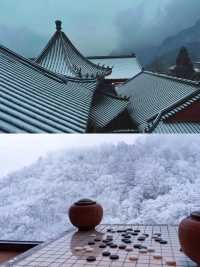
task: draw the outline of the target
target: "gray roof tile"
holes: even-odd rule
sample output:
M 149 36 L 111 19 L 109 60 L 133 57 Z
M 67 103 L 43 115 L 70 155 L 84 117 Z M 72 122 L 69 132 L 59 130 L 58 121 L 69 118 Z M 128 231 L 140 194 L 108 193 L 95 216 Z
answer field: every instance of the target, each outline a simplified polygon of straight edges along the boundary
M 96 80 L 85 80 L 75 79 L 58 76 L 42 68 L 5 48 L 1 46 L 0 49 L 0 132 L 29 132 L 33 133 L 48 132 L 55 133 L 59 132 L 74 133 L 83 133 L 87 131 L 88 120 L 93 96 L 96 89 Z

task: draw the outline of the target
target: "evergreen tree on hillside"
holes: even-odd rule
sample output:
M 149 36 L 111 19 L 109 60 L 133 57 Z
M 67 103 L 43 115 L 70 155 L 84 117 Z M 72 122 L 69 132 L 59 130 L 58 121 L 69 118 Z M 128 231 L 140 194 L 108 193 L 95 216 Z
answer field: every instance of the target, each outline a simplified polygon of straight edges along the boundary
M 176 66 L 173 74 L 177 77 L 183 78 L 186 79 L 193 79 L 193 77 L 195 73 L 194 69 L 193 64 L 189 56 L 189 54 L 187 48 L 183 47 L 182 47 L 179 52 L 176 62 Z

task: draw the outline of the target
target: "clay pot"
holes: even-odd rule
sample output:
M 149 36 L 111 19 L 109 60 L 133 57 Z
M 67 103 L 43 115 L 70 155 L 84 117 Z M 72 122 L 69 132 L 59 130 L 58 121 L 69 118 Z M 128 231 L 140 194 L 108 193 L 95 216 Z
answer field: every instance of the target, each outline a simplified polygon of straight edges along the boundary
M 182 250 L 188 257 L 199 265 L 200 265 L 200 212 L 193 212 L 192 214 L 181 222 L 179 226 L 179 238 Z
M 89 199 L 82 199 L 71 206 L 69 210 L 69 217 L 72 224 L 80 230 L 78 231 L 88 231 L 93 229 L 98 225 L 99 225 L 102 219 L 103 215 L 103 209 L 101 205 Z

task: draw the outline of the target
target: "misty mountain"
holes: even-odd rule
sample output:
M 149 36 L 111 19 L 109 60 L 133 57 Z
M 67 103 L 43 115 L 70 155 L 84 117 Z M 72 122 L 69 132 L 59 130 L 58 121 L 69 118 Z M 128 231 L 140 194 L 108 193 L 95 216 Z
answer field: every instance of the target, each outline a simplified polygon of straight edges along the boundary
M 200 179 L 199 175 L 200 161 L 200 153 L 199 138 L 194 136 L 180 138 L 175 136 L 155 137 L 143 139 L 138 139 L 134 146 L 123 143 L 116 145 L 105 145 L 96 148 L 55 152 L 37 160 L 34 164 L 21 170 L 0 178 L 0 231 L 1 239 L 34 240 L 46 240 L 71 227 L 68 220 L 67 213 L 68 209 L 72 203 L 82 198 L 88 198 L 95 199 L 104 206 L 104 223 L 164 223 L 173 224 L 178 222 L 193 210 L 199 209 L 200 197 Z
M 40 53 L 43 48 L 46 44 L 47 37 L 46 36 L 42 36 L 32 31 L 27 28 L 12 28 L 2 25 L 0 25 L 0 44 L 5 46 L 10 49 L 26 57 L 34 57 Z
M 181 47 L 183 46 L 187 47 L 188 50 L 192 61 L 199 61 L 200 59 L 200 21 L 199 19 L 195 25 L 184 30 L 178 33 L 178 34 L 168 38 L 162 43 L 160 47 L 157 48 L 157 52 L 154 54 L 155 59 L 153 60 L 148 68 L 154 70 L 156 70 L 162 72 L 166 72 L 168 68 L 176 63 L 176 58 Z M 153 54 L 155 51 L 156 50 L 153 50 Z

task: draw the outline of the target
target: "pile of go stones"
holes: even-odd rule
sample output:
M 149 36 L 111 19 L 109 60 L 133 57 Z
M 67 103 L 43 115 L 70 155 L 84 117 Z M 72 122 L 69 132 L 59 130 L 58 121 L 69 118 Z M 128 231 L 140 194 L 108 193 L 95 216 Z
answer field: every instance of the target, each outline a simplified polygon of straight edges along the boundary
M 162 256 L 161 254 L 157 254 L 155 250 L 156 250 L 152 245 L 151 247 L 143 246 L 140 241 L 144 241 L 149 238 L 150 238 L 149 234 L 145 233 L 141 234 L 140 230 L 134 230 L 130 228 L 129 228 L 125 230 L 118 230 L 116 231 L 112 229 L 107 229 L 108 233 L 104 239 L 97 238 L 95 234 L 91 234 L 89 237 L 94 240 L 88 242 L 87 246 L 81 247 L 75 247 L 75 251 L 93 252 L 94 250 L 93 246 L 97 244 L 98 243 L 99 248 L 104 249 L 106 249 L 102 251 L 102 256 L 105 257 L 109 257 L 111 261 L 112 260 L 118 260 L 120 256 L 116 253 L 117 254 L 112 254 L 109 250 L 108 248 L 123 250 L 129 253 L 128 258 L 129 261 L 137 261 L 139 257 L 134 255 L 131 255 L 131 252 L 135 249 L 139 251 L 139 253 L 143 254 L 152 253 L 154 259 L 160 260 L 164 258 Z M 155 233 L 150 237 L 154 240 L 162 245 L 166 245 L 168 243 L 167 241 L 162 239 L 162 234 L 160 233 Z M 164 259 L 167 266 L 176 266 L 176 262 L 172 259 Z M 114 241 L 114 236 L 116 233 L 121 235 L 121 244 L 116 244 Z M 94 256 L 90 256 L 85 259 L 89 262 L 93 262 L 96 261 L 96 257 Z M 132 238 L 132 236 L 138 236 L 137 239 L 140 243 L 140 244 L 133 243 Z

